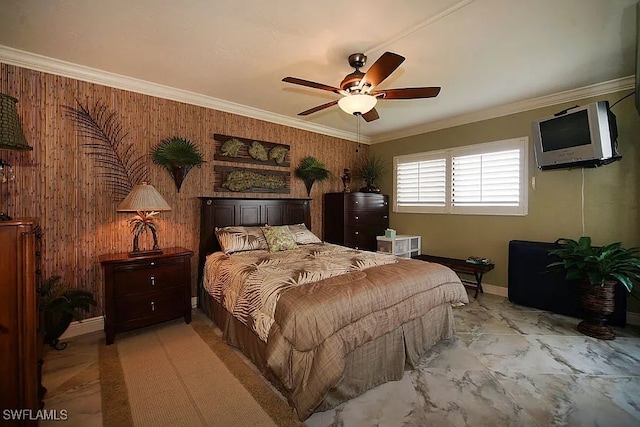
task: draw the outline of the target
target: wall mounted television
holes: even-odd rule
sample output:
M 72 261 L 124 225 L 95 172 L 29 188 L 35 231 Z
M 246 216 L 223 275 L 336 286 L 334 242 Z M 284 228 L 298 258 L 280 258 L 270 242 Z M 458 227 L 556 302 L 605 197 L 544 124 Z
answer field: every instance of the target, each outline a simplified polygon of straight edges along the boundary
M 534 150 L 537 166 L 541 169 L 548 169 L 582 167 L 597 167 L 621 159 L 617 151 L 617 129 L 615 115 L 610 111 L 608 102 L 600 101 L 583 106 L 578 106 L 558 113 L 551 117 L 543 118 L 532 123 Z

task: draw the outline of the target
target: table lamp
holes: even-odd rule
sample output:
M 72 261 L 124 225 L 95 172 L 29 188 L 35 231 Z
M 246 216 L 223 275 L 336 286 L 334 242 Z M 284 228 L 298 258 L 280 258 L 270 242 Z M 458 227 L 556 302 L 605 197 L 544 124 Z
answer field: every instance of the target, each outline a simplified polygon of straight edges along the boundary
M 134 186 L 131 191 L 118 207 L 117 212 L 135 212 L 138 214 L 127 221 L 134 235 L 133 244 L 133 250 L 129 253 L 129 257 L 135 257 L 153 254 L 161 254 L 162 250 L 159 249 L 156 231 L 155 216 L 161 211 L 170 211 L 171 208 L 157 190 L 151 185 L 144 181 L 142 184 Z M 140 234 L 149 230 L 151 231 L 153 238 L 153 250 L 140 251 L 138 244 L 138 239 Z

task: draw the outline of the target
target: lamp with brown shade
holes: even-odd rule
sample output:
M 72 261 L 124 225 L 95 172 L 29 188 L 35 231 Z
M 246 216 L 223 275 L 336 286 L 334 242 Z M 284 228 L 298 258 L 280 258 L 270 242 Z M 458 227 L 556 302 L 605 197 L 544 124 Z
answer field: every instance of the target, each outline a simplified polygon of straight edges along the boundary
M 118 207 L 117 212 L 135 212 L 138 214 L 127 221 L 134 235 L 133 244 L 133 250 L 129 253 L 129 257 L 135 257 L 153 254 L 161 254 L 162 252 L 158 245 L 156 230 L 155 216 L 162 211 L 170 211 L 171 208 L 157 190 L 151 185 L 144 181 L 142 184 L 134 186 L 131 191 Z M 153 248 L 150 250 L 140 251 L 138 243 L 138 239 L 140 235 L 150 229 L 153 237 Z

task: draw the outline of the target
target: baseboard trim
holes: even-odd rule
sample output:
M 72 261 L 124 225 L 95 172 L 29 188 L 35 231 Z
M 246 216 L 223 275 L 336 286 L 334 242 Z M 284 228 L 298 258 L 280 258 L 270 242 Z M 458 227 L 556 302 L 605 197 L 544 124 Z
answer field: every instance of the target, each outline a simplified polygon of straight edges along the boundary
M 640 313 L 631 312 L 627 312 L 627 323 L 631 325 L 640 326 Z
M 483 283 L 482 287 L 485 293 L 489 294 L 496 295 L 508 298 L 508 288 L 505 287 L 488 284 Z M 627 324 L 636 326 L 640 326 L 640 313 L 632 312 L 627 311 Z
M 60 338 L 62 340 L 81 335 L 103 330 L 104 328 L 104 316 L 98 316 L 80 321 L 76 321 L 72 322 L 67 330 L 63 334 Z
M 72 322 L 69 327 L 60 338 L 61 340 L 102 330 L 104 329 L 104 316 L 98 316 L 91 318 Z M 192 308 L 197 308 L 197 297 L 191 297 L 191 304 Z
M 61 337 L 61 340 L 102 330 L 104 329 L 104 320 L 103 316 L 100 316 L 79 321 L 75 321 L 71 323 L 69 327 Z M 489 284 L 483 284 L 483 289 L 485 293 L 500 296 L 507 298 L 508 296 L 508 288 Z M 640 313 L 631 312 L 627 312 L 627 324 L 640 326 Z M 196 308 L 198 299 L 197 297 L 192 297 L 191 300 L 192 308 Z
M 489 294 L 496 295 L 504 297 L 508 297 L 508 288 L 500 286 L 492 285 L 487 283 L 483 283 L 482 286 L 484 292 Z

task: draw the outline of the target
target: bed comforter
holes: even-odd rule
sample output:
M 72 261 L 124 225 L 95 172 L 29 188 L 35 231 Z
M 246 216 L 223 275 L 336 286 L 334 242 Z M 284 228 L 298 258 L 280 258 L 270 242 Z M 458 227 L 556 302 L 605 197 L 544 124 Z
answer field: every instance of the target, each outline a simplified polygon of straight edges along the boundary
M 341 380 L 348 354 L 359 346 L 400 328 L 404 324 L 423 315 L 431 309 L 442 304 L 459 304 L 468 302 L 466 291 L 455 273 L 446 267 L 422 261 L 399 259 L 391 255 L 359 251 L 328 244 L 313 244 L 285 253 L 269 254 L 266 250 L 229 255 L 217 253 L 208 256 L 205 267 L 204 288 L 231 313 L 261 336 L 267 331 L 267 364 L 286 389 L 300 419 L 306 419 L 324 398 L 328 391 Z M 261 286 L 266 277 L 272 285 Z

